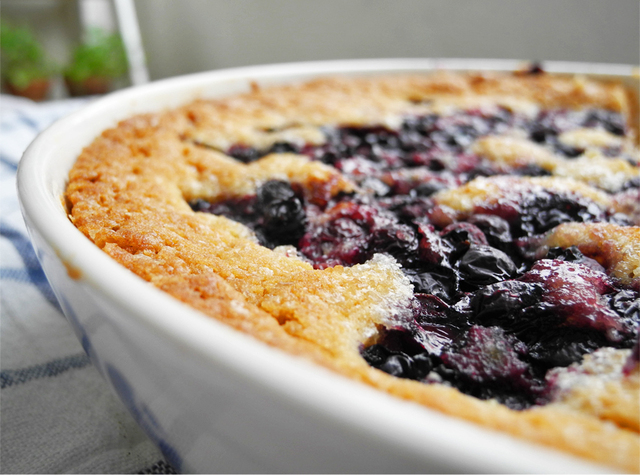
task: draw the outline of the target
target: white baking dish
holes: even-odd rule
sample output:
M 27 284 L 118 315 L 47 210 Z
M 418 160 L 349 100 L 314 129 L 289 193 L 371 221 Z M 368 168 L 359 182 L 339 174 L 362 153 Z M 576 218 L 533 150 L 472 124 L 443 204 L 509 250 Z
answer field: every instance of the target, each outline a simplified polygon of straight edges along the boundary
M 63 197 L 68 172 L 81 150 L 105 129 L 134 114 L 171 108 L 199 97 L 221 96 L 248 90 L 251 80 L 263 85 L 329 74 L 377 74 L 383 72 L 427 71 L 435 68 L 512 70 L 520 66 L 520 61 L 400 60 L 321 62 L 264 66 L 210 72 L 171 79 L 111 94 L 54 124 L 28 147 L 18 171 L 18 192 L 25 220 L 38 256 L 67 317 L 91 359 L 147 433 L 179 471 L 196 472 L 601 472 L 607 469 L 473 425 L 394 398 L 266 346 L 182 304 L 137 277 L 104 254 L 72 225 L 66 215 Z M 598 74 L 632 77 L 632 66 L 547 63 L 547 71 Z

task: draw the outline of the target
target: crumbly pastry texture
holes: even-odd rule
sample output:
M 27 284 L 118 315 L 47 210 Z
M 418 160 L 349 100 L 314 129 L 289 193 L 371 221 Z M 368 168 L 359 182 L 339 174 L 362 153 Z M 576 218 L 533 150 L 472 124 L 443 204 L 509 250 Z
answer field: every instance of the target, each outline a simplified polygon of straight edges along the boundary
M 640 173 L 637 140 L 638 101 L 619 83 L 544 74 L 439 73 L 360 78 L 323 78 L 303 83 L 262 88 L 215 100 L 199 100 L 173 110 L 133 117 L 106 131 L 84 150 L 71 171 L 65 197 L 71 222 L 102 250 L 140 277 L 198 310 L 264 342 L 405 399 L 504 432 L 622 470 L 640 472 L 640 369 L 637 344 L 624 346 L 622 336 L 633 333 L 634 304 L 640 308 Z M 558 325 L 560 333 L 575 325 L 580 335 L 596 334 L 605 347 L 588 347 L 580 357 L 533 377 L 521 361 L 531 357 L 519 342 L 491 323 L 467 325 L 463 341 L 447 345 L 431 335 L 450 335 L 435 322 L 415 331 L 416 316 L 469 315 L 484 289 L 499 286 L 503 280 L 543 291 L 544 315 L 562 314 L 566 322 Z M 295 210 L 309 226 L 299 242 L 269 241 L 267 216 L 259 218 L 257 227 L 226 212 L 199 212 L 193 203 L 246 210 L 277 193 L 286 194 L 285 204 L 304 202 L 306 211 Z M 420 377 L 398 377 L 363 358 L 363 349 L 386 343 L 386 329 L 412 329 L 416 341 L 429 350 L 430 371 Z M 498 366 L 535 388 L 536 402 L 520 408 L 509 394 L 502 401 L 475 389 L 477 373 L 499 385 L 502 377 L 490 362 L 475 372 L 476 352 L 495 336 L 501 338 L 492 351 L 502 359 Z M 523 235 L 513 239 L 528 258 L 501 267 L 504 251 L 487 251 L 487 240 L 475 231 L 491 221 L 489 214 L 519 225 Z M 347 140 L 360 129 L 386 139 L 341 160 L 320 160 L 314 151 L 328 151 L 338 129 Z M 417 290 L 418 264 L 433 273 L 446 271 L 471 278 L 456 290 L 439 294 Z M 415 163 L 398 165 L 399 155 L 391 151 L 396 131 L 423 132 L 430 126 L 428 138 L 438 151 L 410 149 Z M 355 252 L 326 237 L 329 229 L 371 245 L 359 232 L 365 228 L 394 246 L 346 261 Z M 505 275 L 481 284 L 473 281 L 471 255 L 477 251 L 497 265 Z M 585 302 L 573 302 L 579 317 L 549 299 L 561 299 L 566 276 L 577 276 Z M 624 132 L 610 119 L 585 119 L 588 110 L 603 110 L 627 120 Z M 387 211 L 400 207 L 413 224 L 388 224 Z M 579 220 L 557 218 L 554 209 L 578 209 Z M 568 249 L 581 257 L 548 257 Z M 376 161 L 361 160 L 365 153 L 376 154 Z M 552 204 L 537 212 L 541 198 Z M 630 317 L 619 321 L 611 308 Z M 531 216 L 511 218 L 532 208 Z M 442 137 L 449 126 L 458 134 Z M 268 193 L 270 182 L 281 185 Z M 599 309 L 590 314 L 581 305 Z M 540 225 L 541 214 L 552 216 Z M 518 318 L 529 318 L 525 308 Z

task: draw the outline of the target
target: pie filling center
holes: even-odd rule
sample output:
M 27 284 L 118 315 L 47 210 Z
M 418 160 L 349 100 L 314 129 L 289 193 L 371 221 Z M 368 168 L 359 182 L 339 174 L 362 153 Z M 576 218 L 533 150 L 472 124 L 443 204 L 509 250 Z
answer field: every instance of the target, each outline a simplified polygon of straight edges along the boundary
M 568 366 L 600 348 L 634 349 L 629 359 L 638 360 L 638 327 L 640 323 L 640 294 L 607 274 L 601 265 L 575 248 L 549 248 L 542 245 L 544 233 L 567 222 L 607 222 L 625 226 L 632 224 L 626 216 L 614 212 L 577 193 L 534 188 L 519 194 L 516 201 L 506 199 L 475 206 L 471 213 L 458 213 L 438 203 L 437 194 L 442 190 L 455 188 L 472 180 L 505 173 L 504 168 L 470 151 L 478 137 L 518 133 L 571 161 L 585 152 L 558 139 L 564 132 L 581 128 L 600 129 L 618 137 L 626 134 L 622 115 L 602 110 L 571 111 L 555 110 L 540 113 L 534 120 L 503 109 L 489 114 L 474 109 L 445 116 L 432 114 L 406 118 L 398 131 L 379 126 L 325 128 L 326 143 L 315 145 L 278 142 L 267 151 L 236 144 L 226 153 L 246 164 L 270 153 L 298 153 L 333 166 L 358 185 L 359 193 L 339 194 L 327 202 L 308 199 L 299 185 L 281 181 L 267 181 L 252 195 L 211 203 L 200 199 L 190 203 L 193 210 L 226 216 L 252 228 L 261 244 L 270 248 L 287 245 L 296 247 L 299 256 L 319 269 L 338 265 L 349 266 L 365 262 L 379 252 L 395 257 L 414 286 L 410 320 L 401 326 L 384 328 L 360 349 L 362 357 L 372 366 L 397 377 L 454 386 L 464 393 L 482 399 L 494 399 L 516 410 L 547 403 L 553 398 L 553 384 L 547 376 L 550 369 Z M 550 171 L 536 164 L 510 167 L 509 175 L 548 176 Z M 601 148 L 602 156 L 620 156 L 621 150 L 611 146 Z M 639 179 L 625 182 L 619 192 L 640 188 Z

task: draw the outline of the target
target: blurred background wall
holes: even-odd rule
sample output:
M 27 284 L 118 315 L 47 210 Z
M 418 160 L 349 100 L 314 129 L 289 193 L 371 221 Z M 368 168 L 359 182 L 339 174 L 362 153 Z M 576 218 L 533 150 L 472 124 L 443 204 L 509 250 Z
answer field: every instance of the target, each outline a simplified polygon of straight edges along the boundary
M 640 2 L 636 0 L 132 0 L 136 12 L 150 78 L 154 80 L 193 72 L 244 65 L 294 61 L 355 58 L 414 57 L 501 58 L 639 64 L 640 60 Z M 1 0 L 2 18 L 29 22 L 54 58 L 63 64 L 68 58 L 69 43 L 78 38 L 87 21 L 118 29 L 118 23 L 108 11 L 114 0 Z
M 419 57 L 455 57 L 587 61 L 635 64 L 640 63 L 640 2 L 636 0 L 185 0 L 135 0 L 152 79 L 215 68 L 276 62 L 346 58 Z

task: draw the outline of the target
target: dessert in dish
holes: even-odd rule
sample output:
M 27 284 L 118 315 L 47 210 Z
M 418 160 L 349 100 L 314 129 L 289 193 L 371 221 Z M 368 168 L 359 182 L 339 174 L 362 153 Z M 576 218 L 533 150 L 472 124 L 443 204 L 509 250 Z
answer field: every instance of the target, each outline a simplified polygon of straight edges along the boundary
M 637 98 L 618 83 L 549 75 L 537 68 L 511 74 L 437 72 L 429 74 L 360 78 L 330 78 L 261 89 L 228 98 L 195 101 L 178 109 L 133 117 L 106 131 L 82 152 L 70 174 L 66 200 L 71 221 L 101 249 L 139 276 L 184 302 L 260 340 L 402 398 L 498 430 L 621 469 L 637 471 L 640 458 L 640 378 L 638 336 L 640 317 L 640 171 L 637 141 Z

